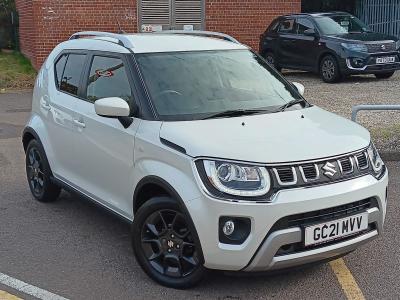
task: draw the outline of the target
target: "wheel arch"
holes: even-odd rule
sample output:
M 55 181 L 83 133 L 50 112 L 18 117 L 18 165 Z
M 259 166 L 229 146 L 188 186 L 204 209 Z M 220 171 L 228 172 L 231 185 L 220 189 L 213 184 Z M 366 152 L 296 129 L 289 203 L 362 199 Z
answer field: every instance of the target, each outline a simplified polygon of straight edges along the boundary
M 338 60 L 337 54 L 332 51 L 326 50 L 327 51 L 323 51 L 319 56 L 317 62 L 316 69 L 318 72 L 319 74 L 320 70 L 320 66 L 322 61 L 325 57 L 329 55 L 333 56 L 337 63 L 339 63 L 339 58 Z
M 34 140 L 38 141 L 38 142 L 43 148 L 44 149 L 43 145 L 38 135 L 33 128 L 32 128 L 28 126 L 24 128 L 22 135 L 22 140 L 24 151 L 26 152 L 28 145 L 30 141 Z
M 148 175 L 140 180 L 135 189 L 133 197 L 133 215 L 135 215 L 139 208 L 145 203 L 153 197 L 157 195 L 160 196 L 167 196 L 176 201 L 182 211 L 186 216 L 188 220 L 190 228 L 194 235 L 194 237 L 200 249 L 200 258 L 203 265 L 204 259 L 201 243 L 197 233 L 196 227 L 186 206 L 183 200 L 179 194 L 167 181 L 160 177 L 153 175 Z M 146 194 L 148 188 L 155 188 L 162 193 L 158 194 Z

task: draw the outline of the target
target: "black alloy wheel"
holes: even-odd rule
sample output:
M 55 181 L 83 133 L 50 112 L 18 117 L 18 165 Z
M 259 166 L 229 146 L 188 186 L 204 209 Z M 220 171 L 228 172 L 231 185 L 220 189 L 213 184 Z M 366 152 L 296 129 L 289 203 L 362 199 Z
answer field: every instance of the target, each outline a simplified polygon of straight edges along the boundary
M 324 82 L 331 83 L 338 82 L 341 78 L 340 69 L 339 71 L 339 66 L 335 58 L 331 55 L 327 55 L 321 60 L 320 67 L 320 73 L 322 78 Z
M 282 68 L 277 64 L 274 54 L 271 52 L 267 52 L 264 56 L 265 60 L 277 70 L 280 72 Z
M 139 210 L 135 216 L 133 227 L 133 246 L 137 260 L 147 274 L 156 281 L 166 286 L 176 288 L 187 288 L 196 284 L 202 279 L 204 271 L 200 254 L 194 235 L 187 221 L 186 217 L 181 211 L 175 201 L 170 198 L 164 197 L 159 197 L 147 201 Z
M 38 201 L 43 202 L 51 202 L 56 200 L 61 192 L 61 188 L 57 186 L 51 182 L 51 171 L 44 151 L 40 143 L 33 139 L 28 145 L 26 152 L 26 171 L 28 183 L 32 194 Z

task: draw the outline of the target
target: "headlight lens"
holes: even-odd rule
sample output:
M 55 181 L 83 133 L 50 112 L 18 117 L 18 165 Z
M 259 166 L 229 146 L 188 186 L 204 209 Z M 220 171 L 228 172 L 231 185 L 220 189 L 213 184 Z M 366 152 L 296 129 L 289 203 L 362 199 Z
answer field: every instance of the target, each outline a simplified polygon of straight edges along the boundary
M 368 52 L 368 49 L 366 45 L 365 44 L 347 43 L 341 43 L 342 46 L 347 49 L 353 51 L 364 52 Z
M 374 174 L 378 177 L 381 175 L 383 170 L 384 164 L 376 148 L 373 143 L 371 143 L 367 150 L 368 155 L 371 163 Z
M 399 50 L 400 50 L 400 41 L 399 39 L 396 43 L 396 49 Z
M 271 183 L 269 174 L 265 167 L 238 164 L 230 162 L 220 161 L 204 160 L 203 163 L 206 174 L 211 184 L 218 190 L 224 193 L 236 196 L 253 197 L 265 195 L 270 190 Z

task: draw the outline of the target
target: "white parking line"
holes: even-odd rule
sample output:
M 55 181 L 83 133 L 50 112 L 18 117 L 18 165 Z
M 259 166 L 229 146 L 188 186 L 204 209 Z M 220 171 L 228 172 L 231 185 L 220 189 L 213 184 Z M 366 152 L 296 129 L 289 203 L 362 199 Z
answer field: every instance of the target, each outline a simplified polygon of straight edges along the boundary
M 35 286 L 29 284 L 15 278 L 9 276 L 0 272 L 0 284 L 2 284 L 29 295 L 30 295 L 39 299 L 46 300 L 68 300 L 68 299 L 50 292 Z

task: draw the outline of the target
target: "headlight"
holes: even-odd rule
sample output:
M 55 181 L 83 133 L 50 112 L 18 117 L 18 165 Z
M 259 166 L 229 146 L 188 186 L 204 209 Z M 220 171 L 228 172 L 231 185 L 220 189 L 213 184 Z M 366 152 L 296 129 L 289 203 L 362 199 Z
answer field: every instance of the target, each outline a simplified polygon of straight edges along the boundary
M 400 41 L 399 39 L 396 43 L 396 49 L 399 50 L 400 50 Z
M 365 44 L 347 43 L 341 43 L 342 47 L 344 47 L 346 49 L 353 51 L 364 52 L 368 52 L 368 49 L 366 45 Z
M 255 166 L 222 161 L 202 160 L 207 179 L 213 187 L 219 191 L 230 195 L 248 197 L 255 197 L 267 194 L 271 185 L 270 177 L 268 172 L 265 167 Z
M 376 177 L 379 177 L 382 173 L 384 169 L 384 164 L 376 148 L 373 143 L 371 143 L 367 150 L 368 155 L 372 166 L 372 169 Z

